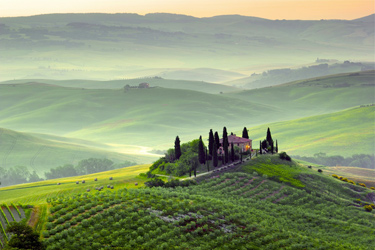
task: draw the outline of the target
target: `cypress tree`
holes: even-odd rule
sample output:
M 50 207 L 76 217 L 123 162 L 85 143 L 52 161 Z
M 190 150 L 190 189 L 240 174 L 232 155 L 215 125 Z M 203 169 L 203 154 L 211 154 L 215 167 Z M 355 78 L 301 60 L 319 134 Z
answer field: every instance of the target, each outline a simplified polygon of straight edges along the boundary
M 217 147 L 215 140 L 213 146 L 213 150 L 212 154 L 213 152 L 212 158 L 213 156 L 213 166 L 215 169 L 218 165 L 218 161 L 217 148 Z
M 232 142 L 231 144 L 231 161 L 234 162 L 235 158 L 234 146 Z
M 220 140 L 218 134 L 218 133 L 216 130 L 214 138 L 217 148 L 221 147 L 220 146 Z
M 228 163 L 229 161 L 229 147 L 228 138 L 226 137 L 224 138 L 223 139 L 223 146 L 225 157 L 225 163 Z
M 212 155 L 213 145 L 214 141 L 214 137 L 212 129 L 210 129 L 209 136 L 209 144 L 208 142 L 209 150 L 209 155 L 213 156 Z
M 207 171 L 209 172 L 210 171 L 209 168 L 209 163 L 207 151 L 207 147 L 206 150 L 206 161 Z
M 249 138 L 248 132 L 246 127 L 244 127 L 242 134 L 242 138 L 250 139 Z
M 268 143 L 268 145 L 272 145 L 273 140 L 272 139 L 271 133 L 269 127 L 267 130 L 267 135 L 266 139 Z
M 198 155 L 199 163 L 201 164 L 205 164 L 205 157 L 203 143 L 201 135 L 199 139 L 198 151 Z
M 259 146 L 260 150 L 260 154 L 262 154 L 262 144 L 260 140 L 260 148 Z
M 175 140 L 175 147 L 174 145 L 175 149 L 175 157 L 177 161 L 179 159 L 181 155 L 180 140 L 178 136 L 177 136 Z
M 223 129 L 223 141 L 225 137 L 226 139 L 227 137 L 227 130 L 225 126 Z
M 276 139 L 276 143 L 275 152 L 278 153 L 278 143 Z

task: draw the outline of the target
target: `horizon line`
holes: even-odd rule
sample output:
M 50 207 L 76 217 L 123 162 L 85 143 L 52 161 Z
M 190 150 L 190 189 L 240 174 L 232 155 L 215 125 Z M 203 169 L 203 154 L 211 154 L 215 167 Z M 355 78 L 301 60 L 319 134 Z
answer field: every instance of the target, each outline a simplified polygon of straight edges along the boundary
M 191 17 L 199 19 L 210 18 L 227 16 L 231 16 L 250 17 L 269 20 L 282 20 L 299 21 L 297 20 L 306 21 L 310 21 L 331 20 L 342 20 L 349 21 L 358 19 L 370 16 L 375 15 L 375 12 L 371 14 L 363 16 L 358 17 L 353 19 L 345 19 L 335 18 L 329 19 L 325 18 L 319 19 L 284 19 L 286 18 L 280 19 L 281 18 L 273 19 L 256 16 L 250 16 L 238 14 L 228 14 L 220 15 L 208 16 L 204 16 L 200 17 L 186 14 L 173 13 L 169 12 L 152 12 L 144 14 L 135 13 L 129 12 L 112 12 L 114 13 L 108 12 L 67 12 L 65 13 L 44 13 L 29 15 L 4 16 L 0 16 L 0 18 L 13 18 L 32 17 L 48 15 L 69 15 L 96 14 L 113 15 L 126 14 L 133 15 L 144 16 L 152 14 L 165 14 Z

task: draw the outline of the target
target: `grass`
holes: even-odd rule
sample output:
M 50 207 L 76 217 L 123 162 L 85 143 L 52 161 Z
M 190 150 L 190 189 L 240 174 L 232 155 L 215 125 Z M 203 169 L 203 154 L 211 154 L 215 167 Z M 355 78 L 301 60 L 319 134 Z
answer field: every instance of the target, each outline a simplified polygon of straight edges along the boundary
M 324 152 L 330 155 L 352 156 L 354 154 L 373 154 L 375 150 L 374 146 L 375 138 L 374 128 L 375 112 L 375 106 L 368 107 L 358 107 L 334 113 L 281 122 L 265 124 L 260 126 L 249 128 L 249 134 L 253 140 L 253 145 L 259 145 L 259 140 L 263 140 L 266 136 L 267 126 L 271 131 L 274 140 L 278 140 L 279 151 L 286 151 L 291 155 L 303 155 L 310 156 L 320 152 Z
M 45 199 L 59 195 L 68 195 L 86 192 L 87 188 L 92 190 L 89 192 L 98 192 L 93 188 L 101 186 L 105 186 L 109 184 L 113 185 L 116 191 L 120 188 L 138 187 L 142 187 L 144 182 L 148 180 L 139 176 L 139 174 L 147 171 L 150 165 L 146 164 L 147 165 L 140 165 L 88 175 L 49 180 L 27 184 L 23 184 L 2 188 L 0 188 L 0 200 L 6 204 L 17 203 L 32 205 L 42 205 L 47 203 Z M 80 181 L 84 179 L 86 181 L 85 185 L 81 183 L 77 185 L 75 181 Z M 109 177 L 113 177 L 114 180 L 109 181 Z M 99 178 L 97 182 L 94 181 L 95 178 Z M 134 183 L 138 183 L 137 187 Z M 62 183 L 59 185 L 56 183 Z
M 80 160 L 91 158 L 106 158 L 118 163 L 126 161 L 141 162 L 148 162 L 155 158 L 151 156 L 132 154 L 132 151 L 125 154 L 113 152 L 109 146 L 92 143 L 91 147 L 89 141 L 82 141 L 66 138 L 54 136 L 50 136 L 46 138 L 40 135 L 33 135 L 29 133 L 24 133 L 0 128 L 0 138 L 2 142 L 0 149 L 0 163 L 3 168 L 7 168 L 15 166 L 27 166 L 30 172 L 35 171 L 41 176 L 52 167 L 54 168 L 66 164 L 70 164 L 77 165 Z
M 253 122 L 260 122 L 267 118 L 267 113 L 276 111 L 262 105 L 254 104 L 218 95 L 213 95 L 195 91 L 159 88 L 143 89 L 132 89 L 125 93 L 121 90 L 102 90 L 66 88 L 41 84 L 1 84 L 0 89 L 0 116 L 1 120 L 0 126 L 25 131 L 59 135 L 90 140 L 95 142 L 158 147 L 164 148 L 169 137 L 173 141 L 177 133 L 184 140 L 190 140 L 202 131 L 207 131 L 215 127 L 222 129 L 223 126 L 236 126 L 249 118 L 242 114 L 250 112 L 254 115 Z
M 247 173 L 252 173 L 255 171 L 259 174 L 268 176 L 269 178 L 285 183 L 287 183 L 293 186 L 301 188 L 306 186 L 298 179 L 298 175 L 305 171 L 299 167 L 296 163 L 283 160 L 279 159 L 277 155 L 273 156 L 267 155 L 259 155 L 258 157 L 250 161 L 240 168 L 241 170 Z
M 350 73 L 334 75 L 303 80 L 280 85 L 271 87 L 225 94 L 231 97 L 243 100 L 279 108 L 280 112 L 278 116 L 274 115 L 274 122 L 279 121 L 284 121 L 299 118 L 335 112 L 361 105 L 374 103 L 374 87 L 373 83 L 375 76 L 375 71 L 363 71 L 365 72 Z
M 331 175 L 334 174 L 345 177 L 356 182 L 357 183 L 365 183 L 367 187 L 375 187 L 375 170 L 373 169 L 369 169 L 354 167 L 337 166 L 335 167 L 327 167 L 321 168 L 327 173 Z

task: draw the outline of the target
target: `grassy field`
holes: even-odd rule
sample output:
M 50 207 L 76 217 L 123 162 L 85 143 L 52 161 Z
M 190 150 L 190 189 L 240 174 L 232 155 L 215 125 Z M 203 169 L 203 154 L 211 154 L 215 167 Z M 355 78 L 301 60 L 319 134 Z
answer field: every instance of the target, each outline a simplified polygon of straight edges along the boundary
M 375 71 L 366 71 L 364 72 L 350 73 L 334 75 L 303 80 L 276 86 L 252 90 L 247 90 L 239 92 L 225 94 L 233 98 L 259 103 L 279 108 L 283 112 L 284 120 L 287 120 L 334 112 L 360 105 L 374 103 L 374 87 Z M 274 120 L 280 119 L 277 115 Z
M 66 88 L 43 84 L 0 84 L 0 126 L 22 131 L 54 134 L 104 143 L 113 143 L 126 145 L 151 146 L 163 145 L 168 148 L 178 134 L 182 140 L 190 140 L 196 137 L 201 133 L 208 133 L 210 128 L 221 130 L 223 126 L 240 128 L 246 121 L 250 121 L 254 124 L 259 124 L 269 117 L 268 113 L 277 113 L 277 109 L 258 104 L 237 100 L 221 95 L 213 95 L 195 91 L 160 88 L 141 89 L 119 90 Z
M 375 187 L 375 170 L 373 169 L 368 169 L 355 167 L 337 166 L 335 167 L 323 167 L 324 171 L 328 173 L 329 174 L 335 174 L 339 176 L 345 177 L 357 183 L 365 183 L 367 187 Z
M 375 221 L 374 212 L 368 213 L 361 207 L 355 207 L 357 198 L 366 203 L 375 191 L 357 186 L 358 191 L 348 188 L 348 184 L 316 171 L 294 162 L 286 163 L 275 156 L 263 155 L 221 173 L 212 173 L 198 178 L 198 185 L 175 188 L 133 188 L 142 186 L 144 179 L 137 178 L 138 173 L 148 171 L 149 165 L 123 169 L 116 173 L 112 171 L 84 177 L 87 184 L 74 184 L 80 177 L 60 179 L 62 184 L 58 186 L 54 183 L 44 187 L 45 192 L 40 190 L 41 186 L 20 185 L 0 190 L 0 199 L 6 202 L 22 202 L 36 204 L 41 213 L 46 204 L 46 198 L 49 198 L 48 212 L 43 215 L 44 219 L 38 223 L 42 237 L 49 249 L 74 249 L 88 247 L 92 249 L 99 249 L 105 245 L 111 247 L 155 249 L 168 249 L 172 247 L 195 249 L 201 248 L 210 249 L 222 248 L 237 249 L 245 248 L 258 249 L 270 248 L 275 249 L 309 249 L 371 249 L 373 240 Z M 85 192 L 85 188 L 108 184 L 114 184 L 115 190 Z M 40 193 L 31 200 L 22 196 L 14 198 L 21 193 L 22 187 L 24 193 L 27 188 Z M 90 184 L 96 175 L 99 179 L 97 185 Z M 107 180 L 111 176 L 115 177 L 113 181 Z
M 142 163 L 152 162 L 157 157 L 150 155 L 141 155 L 133 149 L 133 155 L 130 147 L 127 154 L 116 153 L 116 148 L 107 145 L 86 141 L 47 135 L 24 133 L 14 131 L 0 128 L 0 166 L 6 169 L 10 167 L 19 166 L 26 166 L 31 172 L 34 170 L 43 177 L 44 172 L 65 164 L 71 164 L 75 165 L 81 160 L 91 158 L 106 158 L 111 160 L 116 163 L 127 161 Z
M 62 195 L 72 195 L 86 192 L 87 189 L 91 189 L 91 193 L 98 192 L 95 187 L 103 186 L 106 190 L 108 185 L 113 185 L 115 190 L 123 188 L 135 188 L 142 187 L 146 179 L 138 176 L 141 173 L 147 172 L 150 166 L 149 163 L 145 165 L 140 165 L 98 173 L 82 176 L 78 176 L 56 179 L 26 184 L 22 184 L 1 188 L 0 189 L 0 200 L 7 204 L 16 203 L 35 205 L 40 205 L 47 204 L 46 198 Z M 113 176 L 113 181 L 108 179 Z M 85 184 L 80 182 L 85 179 Z M 99 181 L 93 181 L 96 177 Z M 81 183 L 76 184 L 76 180 Z M 60 186 L 56 184 L 60 182 Z M 137 187 L 134 183 L 138 183 Z
M 254 139 L 253 144 L 254 147 L 259 147 L 259 140 L 265 139 L 266 135 L 267 127 L 270 127 L 273 139 L 278 141 L 279 147 L 279 151 L 286 151 L 290 154 L 311 156 L 317 153 L 322 152 L 331 155 L 351 156 L 354 154 L 373 154 L 375 149 L 374 147 L 375 135 L 374 130 L 375 110 L 375 106 L 359 107 L 329 114 L 316 116 L 283 122 L 272 123 L 250 128 L 249 133 L 250 138 Z

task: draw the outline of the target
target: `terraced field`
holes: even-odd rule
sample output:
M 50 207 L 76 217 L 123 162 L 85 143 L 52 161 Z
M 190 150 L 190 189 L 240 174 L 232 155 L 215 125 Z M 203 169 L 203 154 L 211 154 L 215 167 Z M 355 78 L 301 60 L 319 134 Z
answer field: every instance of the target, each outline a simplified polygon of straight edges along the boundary
M 25 211 L 22 206 L 13 204 L 10 206 L 6 205 L 8 204 L 3 204 L 1 205 L 0 206 L 0 249 L 2 249 L 6 241 L 10 238 L 10 234 L 5 231 L 10 222 L 16 221 L 18 222 L 27 217 Z
M 327 196 L 322 196 L 279 183 L 257 175 L 244 173 L 229 173 L 219 176 L 212 176 L 198 185 L 185 188 L 166 189 L 162 188 L 132 189 L 125 189 L 110 192 L 91 194 L 85 193 L 70 197 L 51 199 L 51 213 L 43 235 L 48 245 L 48 249 L 99 249 L 103 246 L 130 249 L 138 248 L 147 249 L 168 249 L 172 247 L 195 249 L 213 249 L 217 248 L 240 249 L 300 249 L 309 248 L 332 249 L 370 249 L 375 223 L 374 216 L 355 207 L 348 207 L 344 199 L 329 200 Z

